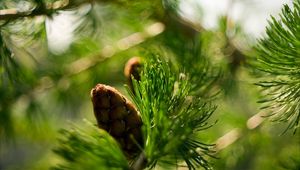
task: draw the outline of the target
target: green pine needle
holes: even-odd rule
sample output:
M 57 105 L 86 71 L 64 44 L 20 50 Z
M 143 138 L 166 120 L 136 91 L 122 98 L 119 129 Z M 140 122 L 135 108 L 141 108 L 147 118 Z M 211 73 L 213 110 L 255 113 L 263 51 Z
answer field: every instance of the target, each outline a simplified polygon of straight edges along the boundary
M 278 21 L 273 16 L 269 23 L 269 27 L 267 27 L 267 37 L 260 40 L 258 46 L 256 47 L 258 54 L 258 69 L 259 69 L 268 74 L 268 81 L 262 81 L 257 84 L 264 88 L 266 96 L 261 102 L 267 105 L 262 107 L 267 109 L 273 113 L 269 116 L 273 117 L 273 121 L 280 122 L 289 122 L 287 129 L 294 129 L 294 134 L 299 127 L 300 115 L 300 38 L 300 1 L 298 0 L 293 2 L 294 7 L 292 10 L 289 6 L 285 5 Z
M 144 151 L 147 161 L 147 166 L 151 168 L 155 166 L 158 163 L 165 164 L 163 163 L 172 164 L 178 167 L 177 162 L 182 163 L 184 160 L 189 169 L 195 169 L 200 166 L 206 169 L 211 169 L 211 167 L 207 160 L 207 156 L 214 152 L 212 150 L 213 145 L 207 145 L 199 141 L 198 135 L 200 131 L 209 127 L 207 121 L 215 109 L 216 108 L 207 103 L 206 103 L 200 98 L 190 96 L 191 90 L 191 85 L 187 76 L 182 73 L 179 73 L 172 68 L 171 64 L 156 55 L 152 55 L 152 58 L 148 59 L 145 63 L 143 72 L 141 73 L 142 77 L 140 81 L 134 80 L 135 94 L 132 96 L 141 114 L 142 120 L 144 125 L 143 130 L 145 144 Z
M 89 125 L 87 129 L 78 128 L 76 127 L 71 130 L 61 130 L 61 137 L 59 140 L 59 146 L 53 151 L 57 154 L 64 159 L 64 162 L 58 165 L 52 169 L 59 170 L 65 170 L 70 169 L 77 170 L 86 169 L 101 170 L 105 169 L 110 170 L 124 170 L 129 169 L 129 166 L 125 156 L 124 155 L 117 142 L 105 131 L 96 127 L 93 125 Z

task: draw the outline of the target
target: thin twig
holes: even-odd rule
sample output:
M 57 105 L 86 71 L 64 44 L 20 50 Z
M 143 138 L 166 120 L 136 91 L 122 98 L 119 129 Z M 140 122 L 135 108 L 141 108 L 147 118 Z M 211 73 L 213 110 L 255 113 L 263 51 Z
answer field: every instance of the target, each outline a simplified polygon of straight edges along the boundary
M 27 16 L 32 12 L 18 12 L 17 9 L 3 9 L 5 10 L 0 10 L 0 20 L 9 20 L 16 19 L 23 16 Z
M 142 170 L 146 167 L 147 163 L 147 160 L 145 155 L 144 152 L 141 152 L 141 153 L 138 158 L 134 163 L 131 168 L 131 170 Z
M 107 45 L 98 53 L 92 55 L 88 57 L 81 58 L 70 63 L 65 69 L 65 74 L 56 83 L 49 77 L 42 77 L 39 82 L 37 86 L 27 93 L 28 96 L 33 96 L 33 97 L 37 96 L 41 92 L 45 90 L 50 89 L 56 86 L 60 86 L 64 88 L 69 81 L 70 77 L 78 74 L 88 70 L 92 68 L 101 62 L 114 56 L 119 53 L 123 52 L 123 51 L 138 45 L 143 42 L 156 36 L 162 33 L 166 26 L 159 22 L 152 23 L 152 25 L 145 27 L 144 31 L 134 33 L 128 36 L 121 39 L 115 44 Z M 132 38 L 138 35 L 142 37 L 142 39 L 136 38 Z
M 19 10 L 14 8 L 12 9 L 6 9 L 0 10 L 0 20 L 10 21 L 26 17 L 31 17 L 43 15 L 47 15 L 47 16 L 57 11 L 62 10 L 69 9 L 75 6 L 69 2 L 71 1 L 67 0 L 60 0 L 50 4 L 37 5 L 36 7 L 31 10 L 23 12 L 19 11 L 17 11 Z M 85 0 L 87 1 L 83 1 L 75 5 L 78 6 L 88 3 L 93 3 L 93 0 Z
M 149 26 L 145 27 L 144 31 L 134 33 L 117 41 L 116 44 L 108 45 L 105 46 L 98 54 L 90 56 L 90 57 L 81 58 L 73 62 L 66 67 L 66 71 L 65 71 L 67 76 L 70 76 L 78 74 L 91 68 L 104 60 L 113 56 L 116 54 L 133 47 L 138 45 L 147 40 L 160 34 L 164 31 L 165 27 L 165 25 L 160 22 L 155 22 Z

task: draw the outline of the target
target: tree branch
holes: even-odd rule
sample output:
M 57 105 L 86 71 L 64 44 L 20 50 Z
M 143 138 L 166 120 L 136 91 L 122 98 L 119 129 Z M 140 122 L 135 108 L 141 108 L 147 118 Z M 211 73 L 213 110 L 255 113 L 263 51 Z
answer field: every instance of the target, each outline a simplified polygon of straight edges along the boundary
M 11 20 L 19 18 L 23 16 L 29 16 L 31 12 L 18 12 L 17 9 L 3 9 L 5 10 L 0 10 L 0 20 Z
M 141 170 L 145 169 L 145 168 L 147 164 L 147 159 L 144 153 L 142 152 L 139 156 L 138 158 L 134 163 L 131 168 L 131 170 Z
M 79 59 L 74 61 L 67 66 L 65 72 L 66 76 L 69 76 L 76 75 L 93 67 L 104 60 L 113 56 L 116 54 L 121 52 L 138 45 L 153 37 L 154 37 L 160 34 L 165 30 L 165 25 L 160 22 L 156 22 L 144 28 L 144 30 L 140 32 L 136 32 L 132 34 L 117 41 L 116 44 L 107 45 L 97 54 L 82 58 Z
M 55 12 L 59 10 L 63 10 L 68 9 L 79 6 L 80 5 L 88 3 L 92 3 L 95 1 L 93 0 L 87 0 L 80 2 L 76 4 L 72 4 L 69 0 L 59 0 L 61 1 L 57 1 L 51 4 L 45 4 L 43 3 L 37 4 L 35 8 L 31 10 L 23 12 L 19 11 L 17 10 L 19 9 L 6 9 L 0 10 L 0 21 L 3 20 L 7 21 L 16 20 L 20 18 L 29 17 L 31 17 L 43 15 L 49 16 Z

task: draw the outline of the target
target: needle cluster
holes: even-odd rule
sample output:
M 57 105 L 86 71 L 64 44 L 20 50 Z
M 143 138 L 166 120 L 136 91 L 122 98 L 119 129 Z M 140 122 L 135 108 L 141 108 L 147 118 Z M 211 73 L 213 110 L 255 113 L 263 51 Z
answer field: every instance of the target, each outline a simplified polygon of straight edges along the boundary
M 300 115 L 300 57 L 300 1 L 298 0 L 293 3 L 293 9 L 286 5 L 284 7 L 280 15 L 280 19 L 276 20 L 273 16 L 266 31 L 267 35 L 263 40 L 262 38 L 256 48 L 258 55 L 258 63 L 257 68 L 266 73 L 265 80 L 258 83 L 257 84 L 263 87 L 266 98 L 260 101 L 265 104 L 264 108 L 268 110 L 273 121 L 280 122 L 289 122 L 287 129 L 293 129 L 295 133 L 299 127 Z

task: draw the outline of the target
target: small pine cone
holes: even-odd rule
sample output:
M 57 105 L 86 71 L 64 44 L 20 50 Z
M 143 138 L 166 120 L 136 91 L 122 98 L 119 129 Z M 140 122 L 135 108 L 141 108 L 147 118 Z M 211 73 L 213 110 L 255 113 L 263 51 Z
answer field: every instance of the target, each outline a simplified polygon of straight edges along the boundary
M 130 90 L 131 89 L 134 93 L 132 81 L 132 75 L 134 79 L 139 81 L 141 79 L 140 76 L 140 75 L 142 64 L 140 57 L 131 57 L 133 58 L 129 59 L 125 66 L 124 70 L 124 74 L 127 79 Z
M 139 150 L 136 144 L 136 141 L 141 147 L 143 144 L 141 127 L 142 125 L 142 121 L 140 116 L 134 105 L 124 96 L 113 87 L 101 84 L 97 84 L 91 91 L 91 97 L 93 105 L 94 111 L 95 116 L 97 120 L 98 127 L 104 129 L 114 137 L 119 143 L 122 148 L 129 157 L 133 156 Z

